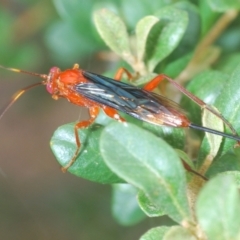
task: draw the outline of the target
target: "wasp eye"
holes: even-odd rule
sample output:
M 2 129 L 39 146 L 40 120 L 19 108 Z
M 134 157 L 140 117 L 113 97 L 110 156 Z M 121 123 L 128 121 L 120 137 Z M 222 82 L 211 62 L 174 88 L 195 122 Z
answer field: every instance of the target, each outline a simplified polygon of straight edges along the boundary
M 46 86 L 47 91 L 51 94 L 53 94 L 53 88 L 51 83 L 48 83 Z

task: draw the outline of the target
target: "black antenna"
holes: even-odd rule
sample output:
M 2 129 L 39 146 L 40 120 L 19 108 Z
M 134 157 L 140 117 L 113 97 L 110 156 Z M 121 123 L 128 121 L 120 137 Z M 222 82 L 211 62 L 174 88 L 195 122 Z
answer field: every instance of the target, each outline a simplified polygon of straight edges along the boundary
M 233 135 L 222 132 L 216 130 L 201 126 L 197 125 L 193 123 L 190 123 L 189 127 L 194 129 L 207 132 L 217 135 L 232 139 L 237 141 L 240 142 L 240 136 L 236 135 Z

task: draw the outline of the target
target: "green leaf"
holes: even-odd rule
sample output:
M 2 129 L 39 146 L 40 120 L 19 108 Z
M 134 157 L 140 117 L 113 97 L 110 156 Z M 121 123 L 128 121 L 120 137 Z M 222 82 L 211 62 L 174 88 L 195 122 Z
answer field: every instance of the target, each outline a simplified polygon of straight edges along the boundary
M 131 31 L 135 28 L 136 24 L 140 19 L 145 17 L 145 16 L 154 14 L 155 12 L 165 6 L 175 2 L 175 0 L 167 0 L 169 1 L 162 0 L 154 1 L 144 0 L 138 1 L 140 0 L 130 0 L 132 1 L 126 0 L 121 0 L 121 12 L 123 17 L 127 24 L 128 28 L 130 28 Z M 134 10 L 134 11 L 131 10 L 135 9 Z
M 98 1 L 94 0 L 82 1 L 68 0 L 67 2 L 63 0 L 54 0 L 53 2 L 58 13 L 64 21 L 68 22 L 69 23 L 77 29 L 79 30 L 83 29 L 92 25 L 91 22 L 91 15 L 88 13 L 92 12 L 94 3 Z M 89 34 L 91 31 L 91 26 L 86 33 L 85 31 L 84 34 Z
M 134 63 L 134 57 L 131 52 L 129 38 L 126 27 L 122 20 L 116 15 L 110 11 L 106 9 L 102 9 L 94 12 L 94 21 L 97 29 L 100 35 L 105 42 L 111 49 L 112 50 L 119 55 L 127 62 L 131 65 Z
M 137 193 L 137 189 L 134 187 L 128 184 L 117 184 L 113 185 L 112 207 L 112 212 L 115 219 L 122 225 L 128 226 L 133 225 L 139 222 L 145 218 L 146 216 L 139 207 L 138 204 L 136 197 Z
M 221 93 L 221 92 L 224 88 L 224 86 L 230 75 L 222 73 L 219 71 L 212 70 L 208 70 L 199 74 L 191 80 L 191 81 L 186 87 L 188 91 L 189 91 L 198 97 L 206 103 L 213 106 L 217 98 Z M 192 100 L 185 96 L 183 96 L 181 103 L 182 106 L 187 110 L 191 117 L 191 121 L 197 124 L 201 125 L 201 108 L 197 105 Z
M 102 133 L 100 141 L 100 147 L 102 155 L 106 163 L 112 171 L 125 180 L 146 193 L 148 197 L 156 206 L 160 206 L 171 218 L 180 223 L 184 219 L 186 220 L 190 218 L 186 194 L 186 181 L 184 171 L 180 160 L 175 152 L 167 143 L 148 132 L 134 125 L 126 123 L 114 123 L 107 126 Z
M 234 9 L 239 10 L 240 8 L 240 2 L 235 0 L 207 0 L 208 2 L 208 3 L 213 10 L 219 12 L 224 12 L 228 10 Z
M 138 126 L 147 130 L 157 136 L 163 139 L 170 145 L 174 148 L 183 149 L 184 149 L 185 145 L 186 137 L 186 132 L 184 129 L 171 127 L 165 126 L 160 126 L 145 122 L 142 121 L 134 118 L 126 114 L 121 114 L 126 121 L 130 123 L 132 123 Z
M 184 228 L 179 226 L 174 226 L 172 227 L 167 231 L 162 239 L 165 240 L 198 240 L 195 236 L 191 234 L 191 232 Z
M 215 115 L 208 110 L 204 109 L 203 111 L 202 118 L 202 122 L 203 126 L 208 128 L 216 130 L 220 132 L 224 132 L 224 123 Z M 223 137 L 210 133 L 206 132 L 205 135 L 208 141 L 210 147 L 210 151 L 209 153 L 213 159 L 216 156 L 219 150 L 222 140 Z M 216 107 L 215 109 L 214 107 L 213 109 L 217 111 Z
M 143 18 L 137 23 L 136 30 L 137 49 L 137 52 L 138 60 L 141 61 L 144 59 L 146 47 L 147 39 L 152 27 L 157 23 L 159 22 L 159 19 L 157 17 L 153 16 L 147 16 Z
M 156 217 L 165 215 L 165 213 L 161 207 L 159 206 L 154 205 L 152 202 L 143 191 L 139 191 L 138 194 L 138 202 L 140 207 L 145 214 L 150 217 Z
M 69 168 L 69 172 L 75 175 L 89 180 L 94 181 L 101 183 L 114 183 L 123 182 L 120 178 L 115 175 L 106 165 L 103 160 L 100 154 L 99 145 L 99 140 L 103 127 L 99 125 L 93 125 L 87 129 L 83 129 L 79 130 L 79 132 L 81 143 L 81 151 L 74 164 Z M 72 124 L 67 124 L 60 127 L 55 131 L 50 143 L 51 148 L 54 154 L 61 166 L 65 166 L 72 158 L 75 152 L 76 148 L 76 142 L 74 132 L 74 127 L 75 123 L 70 123 Z
M 228 78 L 221 93 L 217 99 L 216 100 L 215 105 L 221 114 L 231 123 L 235 130 L 239 133 L 240 131 L 240 103 L 239 105 L 240 99 L 240 90 L 239 86 L 240 82 L 240 64 L 239 64 L 232 73 L 230 77 L 231 78 Z M 226 137 L 224 140 L 224 144 L 221 150 L 221 154 L 225 153 L 229 150 L 233 148 L 234 144 L 234 140 L 226 139 Z M 226 130 L 231 133 L 229 129 Z
M 75 35 L 79 35 L 80 36 L 79 45 L 81 45 L 83 40 L 84 45 L 88 44 L 93 46 L 92 47 L 92 52 L 95 48 L 96 50 L 97 45 L 100 45 L 99 39 L 95 32 L 93 24 L 91 17 L 91 13 L 92 13 L 94 8 L 94 4 L 98 2 L 97 0 L 79 1 L 71 0 L 67 1 L 61 0 L 54 0 L 53 2 L 55 6 L 58 13 L 65 23 L 67 25 L 68 25 L 71 30 L 75 30 L 76 31 Z M 71 46 L 71 43 L 67 44 L 70 41 L 74 41 L 74 39 L 71 39 L 71 36 L 68 36 L 66 31 L 64 38 L 70 40 L 68 41 L 65 41 L 65 45 L 67 45 Z M 80 52 L 76 51 L 77 52 L 80 54 Z
M 180 61 L 184 59 L 184 56 L 187 61 L 186 56 L 190 57 L 189 54 L 192 54 L 196 47 L 199 41 L 201 29 L 201 22 L 198 9 L 195 5 L 188 1 L 177 1 L 174 5 L 177 9 L 181 10 L 187 13 L 188 21 L 188 23 L 185 31 L 184 34 L 176 48 L 174 50 L 164 61 L 159 67 L 163 65 L 167 64 L 167 68 L 169 64 L 173 64 L 173 62 L 182 62 Z M 185 65 L 183 60 L 181 70 L 179 69 L 171 69 L 174 71 L 168 75 L 172 77 L 179 72 L 178 75 L 186 66 L 186 62 Z M 164 68 L 162 72 L 167 73 Z M 180 64 L 179 66 L 175 66 L 177 67 L 180 68 Z M 176 63 L 173 65 L 177 65 Z
M 186 137 L 186 133 L 185 133 L 184 129 L 171 127 L 165 126 L 159 126 L 152 124 L 148 124 L 150 123 L 143 122 L 142 125 L 143 128 L 148 130 L 155 134 L 157 136 L 162 138 L 170 145 L 174 148 L 183 149 L 184 149 Z
M 240 200 L 238 190 L 233 178 L 231 176 L 227 176 L 219 175 L 208 182 L 201 191 L 196 204 L 196 212 L 197 218 L 201 227 L 207 236 L 209 240 L 226 240 L 228 239 L 237 240 L 240 232 Z
M 71 64 L 78 61 L 80 57 L 82 57 L 91 51 L 94 51 L 95 45 L 89 38 L 84 35 L 79 34 L 68 22 L 59 21 L 52 24 L 48 29 L 45 34 L 45 42 L 48 47 L 52 53 L 52 57 L 53 57 L 55 62 L 62 64 Z M 61 51 L 58 50 L 61 49 Z
M 219 13 L 211 9 L 211 7 L 209 5 L 208 1 L 199 1 L 199 9 L 201 17 L 201 26 L 202 36 L 205 36 L 207 33 L 211 28 L 214 24 L 218 18 L 219 17 Z
M 195 168 L 194 164 L 193 163 L 193 162 L 185 152 L 181 150 L 177 149 L 175 149 L 175 150 L 178 155 L 180 159 L 187 163 L 187 165 L 191 167 L 192 170 L 196 169 Z
M 158 240 L 163 239 L 163 238 L 165 234 L 165 233 L 171 228 L 166 226 L 162 226 L 160 227 L 156 227 L 149 230 L 143 235 L 141 236 L 140 240 Z
M 164 68 L 162 72 L 167 75 L 173 77 L 171 78 L 176 78 L 183 70 L 187 65 L 190 60 L 191 60 L 192 56 L 192 51 L 191 53 L 184 55 L 179 58 L 175 60 L 175 59 L 169 63 L 166 67 L 167 68 Z
M 224 73 L 231 74 L 236 68 L 239 64 L 240 60 L 240 55 L 239 53 L 236 53 L 232 54 L 228 56 L 227 56 L 221 60 L 220 60 L 216 66 L 216 68 L 220 71 Z
M 159 62 L 160 62 L 165 58 L 176 48 L 182 37 L 187 27 L 188 21 L 187 13 L 174 7 L 170 6 L 168 7 L 162 8 L 159 12 L 154 15 L 159 18 L 159 23 L 155 24 L 151 30 L 147 42 L 147 47 L 145 60 L 149 71 L 152 72 L 155 68 Z
M 208 170 L 206 174 L 208 177 L 216 175 L 216 174 L 221 173 L 228 171 L 240 171 L 240 165 L 239 156 L 237 156 L 233 153 L 231 152 L 227 152 L 227 153 L 218 158 L 215 159 L 212 164 Z
M 227 171 L 222 173 L 221 173 L 218 175 L 225 176 L 223 175 L 230 176 L 234 179 L 234 180 L 239 190 L 240 186 L 240 171 Z

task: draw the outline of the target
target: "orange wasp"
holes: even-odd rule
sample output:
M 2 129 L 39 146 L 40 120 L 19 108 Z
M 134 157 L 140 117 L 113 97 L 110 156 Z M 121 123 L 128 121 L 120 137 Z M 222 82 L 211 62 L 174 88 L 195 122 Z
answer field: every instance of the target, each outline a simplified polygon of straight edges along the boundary
M 158 75 L 142 88 L 140 88 L 121 82 L 120 79 L 125 72 L 130 80 L 132 76 L 125 68 L 120 68 L 114 79 L 86 71 L 79 68 L 78 64 L 75 64 L 72 69 L 62 71 L 57 67 L 51 68 L 48 75 L 34 73 L 13 68 L 0 67 L 11 71 L 24 73 L 40 77 L 44 80 L 26 87 L 16 93 L 8 104 L 0 114 L 0 119 L 11 105 L 24 93 L 28 90 L 39 85 L 46 85 L 47 91 L 51 94 L 53 99 L 65 98 L 70 102 L 79 106 L 88 107 L 90 116 L 89 120 L 77 122 L 74 128 L 76 143 L 76 150 L 72 158 L 66 166 L 61 169 L 65 172 L 74 163 L 80 151 L 81 143 L 78 133 L 78 129 L 87 127 L 91 125 L 99 114 L 99 110 L 102 109 L 106 115 L 119 121 L 125 121 L 118 113 L 118 111 L 123 112 L 133 117 L 152 124 L 184 128 L 191 128 L 233 139 L 240 142 L 240 138 L 232 126 L 223 116 L 200 99 L 189 92 L 183 87 L 167 76 L 163 74 Z M 191 122 L 178 104 L 161 95 L 152 92 L 164 78 L 168 81 L 202 108 L 205 108 L 224 121 L 224 122 L 232 131 L 232 135 L 212 129 L 197 125 Z

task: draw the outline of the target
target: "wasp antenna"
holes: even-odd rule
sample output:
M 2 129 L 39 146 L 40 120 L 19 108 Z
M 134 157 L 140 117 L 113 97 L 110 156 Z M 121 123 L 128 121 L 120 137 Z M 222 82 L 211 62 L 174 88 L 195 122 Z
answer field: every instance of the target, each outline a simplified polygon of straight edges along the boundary
M 12 105 L 16 102 L 18 98 L 24 94 L 24 93 L 30 89 L 34 88 L 35 87 L 43 84 L 42 82 L 38 82 L 38 83 L 33 84 L 26 87 L 16 92 L 12 97 L 10 101 L 0 112 L 0 120 L 3 116 Z
M 235 140 L 239 142 L 240 140 L 240 136 L 236 135 L 233 135 L 222 132 L 212 129 L 201 126 L 191 123 L 189 126 L 191 128 L 198 130 L 207 132 L 217 135 L 221 136 Z
M 14 68 L 10 68 L 0 65 L 0 68 L 10 71 L 20 73 L 29 74 L 27 75 L 37 76 L 43 79 L 47 79 L 48 77 L 48 75 L 44 74 L 40 74 L 36 73 L 23 70 Z

